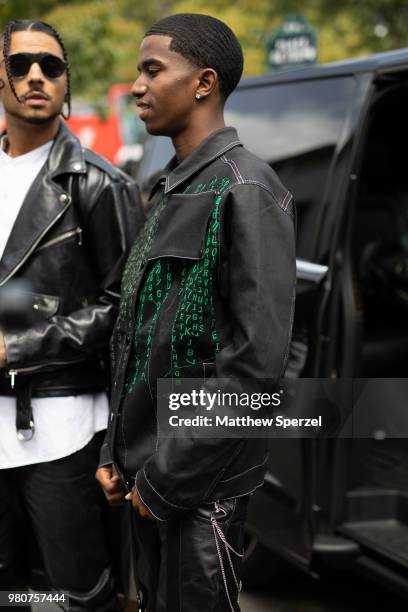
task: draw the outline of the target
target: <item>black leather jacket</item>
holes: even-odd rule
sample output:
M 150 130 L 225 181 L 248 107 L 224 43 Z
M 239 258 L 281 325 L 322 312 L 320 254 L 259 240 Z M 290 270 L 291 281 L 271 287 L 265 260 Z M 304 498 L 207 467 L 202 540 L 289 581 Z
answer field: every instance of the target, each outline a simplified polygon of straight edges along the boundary
M 126 175 L 95 154 L 84 148 L 62 121 L 46 163 L 32 184 L 21 208 L 0 262 L 0 302 L 15 279 L 28 281 L 32 292 L 24 297 L 32 313 L 26 313 L 30 321 L 28 328 L 3 329 L 8 363 L 6 370 L 0 370 L 0 395 L 14 395 L 29 382 L 32 396 L 61 396 L 101 390 L 109 385 L 109 370 L 106 365 L 105 353 L 117 313 L 122 269 L 137 230 L 144 220 L 137 188 Z M 13 377 L 15 381 L 13 390 L 10 383 Z
M 124 480 L 131 486 L 134 479 L 141 498 L 157 518 L 166 520 L 208 501 L 245 495 L 263 483 L 268 449 L 265 440 L 249 439 L 162 438 L 156 428 L 156 380 L 161 377 L 209 378 L 204 385 L 216 391 L 219 379 L 279 379 L 284 371 L 288 355 L 294 307 L 296 271 L 293 200 L 272 169 L 242 147 L 234 128 L 224 128 L 209 137 L 189 156 L 178 165 L 173 160 L 153 190 L 154 204 L 141 236 L 136 240 L 124 272 L 120 312 L 112 340 L 114 375 L 111 421 L 101 456 L 101 465 L 113 459 Z

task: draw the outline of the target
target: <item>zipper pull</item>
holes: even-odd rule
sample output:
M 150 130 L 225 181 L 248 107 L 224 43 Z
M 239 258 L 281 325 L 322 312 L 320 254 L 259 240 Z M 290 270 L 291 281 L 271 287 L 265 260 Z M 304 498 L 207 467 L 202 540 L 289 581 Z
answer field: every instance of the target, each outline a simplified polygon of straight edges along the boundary
M 78 228 L 78 246 L 82 246 L 82 228 Z
M 17 376 L 18 372 L 18 370 L 12 369 L 13 370 L 9 370 L 8 374 L 10 377 L 11 390 L 12 389 L 14 389 L 15 385 L 15 377 Z

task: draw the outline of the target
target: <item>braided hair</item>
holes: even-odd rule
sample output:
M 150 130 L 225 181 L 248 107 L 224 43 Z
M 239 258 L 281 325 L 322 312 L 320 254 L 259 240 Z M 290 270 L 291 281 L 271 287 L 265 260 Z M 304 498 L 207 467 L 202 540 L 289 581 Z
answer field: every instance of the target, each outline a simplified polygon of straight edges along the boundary
M 0 39 L 0 44 L 3 48 L 3 54 L 8 82 L 13 93 L 18 102 L 22 103 L 22 99 L 18 95 L 15 88 L 10 68 L 9 54 L 11 43 L 12 32 L 21 31 L 29 31 L 42 32 L 47 34 L 54 38 L 60 46 L 63 53 L 63 57 L 66 64 L 67 86 L 67 90 L 64 101 L 67 103 L 68 111 L 65 116 L 62 111 L 62 116 L 66 119 L 70 118 L 71 110 L 71 72 L 67 52 L 62 38 L 58 31 L 50 25 L 42 21 L 20 20 L 15 20 L 9 22 L 5 28 Z
M 220 92 L 225 101 L 237 85 L 242 75 L 243 67 L 243 54 L 241 46 L 233 31 L 223 22 L 218 19 L 204 14 L 186 13 L 180 13 L 161 19 L 150 27 L 144 36 L 155 35 L 168 36 L 172 38 L 169 48 L 185 57 L 194 65 L 200 68 L 212 68 L 217 72 L 219 83 Z

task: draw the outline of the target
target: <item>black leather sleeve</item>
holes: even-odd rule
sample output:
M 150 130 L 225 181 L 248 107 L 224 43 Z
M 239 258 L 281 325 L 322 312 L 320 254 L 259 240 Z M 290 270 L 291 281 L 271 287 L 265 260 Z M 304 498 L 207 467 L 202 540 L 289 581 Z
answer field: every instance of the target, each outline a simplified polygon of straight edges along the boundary
M 219 379 L 234 379 L 239 387 L 241 379 L 277 379 L 283 374 L 288 355 L 294 309 L 296 273 L 295 234 L 291 196 L 287 192 L 280 202 L 263 186 L 256 184 L 238 184 L 226 196 L 225 207 L 224 245 L 221 245 L 224 255 L 220 273 L 220 281 L 233 323 L 231 339 L 216 356 L 214 376 L 206 381 L 205 388 L 215 393 L 219 387 Z M 166 520 L 197 505 L 208 496 L 233 460 L 244 441 L 239 439 L 206 438 L 161 439 L 156 450 L 136 476 L 136 487 L 143 501 L 159 519 Z M 257 445 L 258 441 L 254 439 L 245 441 Z
M 93 175 L 98 174 L 98 182 L 94 181 L 92 192 L 83 190 L 81 198 L 86 194 L 87 202 L 74 201 L 73 205 L 81 207 L 83 216 L 83 245 L 93 263 L 92 267 L 99 287 L 99 295 L 91 300 L 81 295 L 83 307 L 68 313 L 64 310 L 47 320 L 40 321 L 26 330 L 5 334 L 5 339 L 8 367 L 13 368 L 33 368 L 33 371 L 49 370 L 73 362 L 82 360 L 102 347 L 107 347 L 115 320 L 120 294 L 120 284 L 123 267 L 135 236 L 144 221 L 138 187 L 127 178 L 122 176 L 113 180 L 94 168 L 90 168 Z M 66 302 L 67 293 L 75 291 L 73 287 L 66 286 L 68 278 L 61 278 L 61 303 Z M 81 275 L 81 270 L 76 270 L 77 275 Z M 75 260 L 71 264 L 75 269 Z M 83 181 L 89 180 L 84 176 Z

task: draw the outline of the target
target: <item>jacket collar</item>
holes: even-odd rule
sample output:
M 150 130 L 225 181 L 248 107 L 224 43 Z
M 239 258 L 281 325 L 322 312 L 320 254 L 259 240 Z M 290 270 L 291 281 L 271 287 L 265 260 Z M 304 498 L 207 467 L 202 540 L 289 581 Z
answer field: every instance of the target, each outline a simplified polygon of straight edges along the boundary
M 61 121 L 59 130 L 55 139 L 48 158 L 46 167 L 51 178 L 67 173 L 74 174 L 82 174 L 86 173 L 86 165 L 84 157 L 84 152 L 80 142 L 68 128 L 63 121 Z
M 47 174 L 52 178 L 65 173 L 81 174 L 86 173 L 86 165 L 82 145 L 78 139 L 71 131 L 61 119 L 58 132 L 55 138 L 45 166 Z M 8 133 L 4 130 L 0 135 L 0 140 Z
M 157 189 L 159 183 L 165 182 L 164 194 L 169 193 L 200 170 L 229 150 L 237 146 L 242 146 L 235 128 L 229 127 L 225 127 L 213 133 L 203 141 L 200 144 L 197 148 L 180 163 L 177 162 L 176 155 L 172 158 L 163 171 L 158 177 L 151 192 L 150 198 Z

